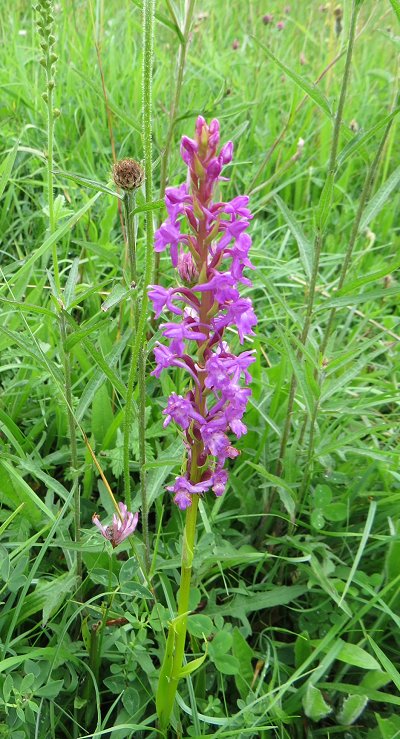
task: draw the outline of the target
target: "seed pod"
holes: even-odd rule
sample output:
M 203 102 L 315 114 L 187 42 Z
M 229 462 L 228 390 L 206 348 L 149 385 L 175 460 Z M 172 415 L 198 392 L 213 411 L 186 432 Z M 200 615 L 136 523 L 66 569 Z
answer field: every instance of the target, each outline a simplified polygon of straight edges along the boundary
M 113 178 L 116 185 L 124 190 L 130 191 L 131 190 L 138 189 L 142 184 L 144 180 L 144 171 L 140 164 L 133 159 L 127 158 L 117 162 L 113 167 Z

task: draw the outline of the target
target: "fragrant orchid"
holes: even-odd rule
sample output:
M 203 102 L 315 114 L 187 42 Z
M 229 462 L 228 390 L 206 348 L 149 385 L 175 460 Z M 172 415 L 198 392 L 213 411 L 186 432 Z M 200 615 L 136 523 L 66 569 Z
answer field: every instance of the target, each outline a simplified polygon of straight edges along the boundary
M 245 351 L 236 355 L 226 341 L 226 329 L 235 329 L 242 345 L 257 323 L 251 300 L 240 296 L 239 284 L 252 285 L 243 272 L 254 268 L 248 256 L 252 238 L 246 233 L 252 217 L 246 196 L 238 196 L 225 203 L 213 198 L 219 182 L 226 179 L 221 174 L 223 167 L 232 161 L 233 145 L 230 141 L 219 150 L 219 122 L 214 119 L 208 126 L 201 115 L 196 123 L 194 140 L 184 136 L 181 143 L 181 155 L 188 168 L 188 184 L 167 188 L 165 198 L 168 217 L 155 234 L 155 249 L 158 253 L 169 248 L 172 263 L 184 285 L 167 289 L 158 285 L 151 286 L 149 293 L 157 317 L 167 310 L 177 318 L 161 325 L 162 334 L 170 343 L 157 343 L 155 350 L 156 366 L 152 374 L 158 377 L 164 369 L 174 366 L 186 369 L 194 383 L 184 396 L 171 393 L 165 412 L 165 427 L 173 420 L 183 431 L 187 453 L 186 470 L 168 489 L 174 493 L 174 501 L 182 510 L 192 506 L 192 496 L 211 490 L 219 497 L 224 491 L 229 476 L 224 466 L 226 460 L 235 458 L 240 452 L 230 443 L 229 432 L 240 438 L 247 430 L 242 420 L 251 391 L 247 386 L 251 379 L 248 368 L 255 359 L 253 351 Z

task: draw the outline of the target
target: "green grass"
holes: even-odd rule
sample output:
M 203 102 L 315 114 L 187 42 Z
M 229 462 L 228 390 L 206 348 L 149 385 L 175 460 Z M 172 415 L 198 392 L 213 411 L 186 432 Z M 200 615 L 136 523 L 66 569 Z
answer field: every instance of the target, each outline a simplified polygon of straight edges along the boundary
M 178 147 L 181 134 L 192 135 L 196 115 L 220 118 L 223 140 L 235 140 L 235 160 L 223 189 L 225 199 L 252 192 L 253 287 L 249 289 L 258 317 L 252 401 L 247 414 L 248 434 L 240 440 L 241 455 L 232 466 L 228 491 L 221 499 L 205 496 L 200 509 L 187 652 L 199 657 L 206 636 L 209 652 L 201 668 L 181 684 L 171 737 L 342 737 L 392 739 L 399 733 L 400 478 L 399 473 L 399 152 L 397 115 L 387 132 L 342 288 L 336 290 L 363 188 L 398 95 L 398 23 L 394 2 L 362 2 L 340 133 L 337 170 L 324 228 L 314 304 L 305 348 L 300 341 L 307 309 L 321 194 L 326 181 L 335 114 L 341 89 L 352 2 L 343 2 L 342 33 L 335 35 L 334 2 L 295 1 L 286 15 L 283 2 L 196 2 L 168 170 L 168 183 L 179 184 L 185 174 Z M 135 535 L 136 554 L 123 545 L 111 559 L 90 521 L 93 513 L 112 514 L 111 502 L 81 432 L 85 433 L 117 500 L 123 498 L 123 425 L 131 346 L 129 272 L 116 198 L 98 188 L 111 185 L 112 152 L 142 160 L 141 114 L 142 2 L 89 2 L 65 0 L 55 6 L 57 49 L 55 151 L 55 169 L 94 180 L 94 185 L 55 173 L 57 240 L 67 338 L 61 346 L 58 302 L 52 286 L 52 237 L 47 230 L 46 109 L 41 97 L 45 85 L 35 21 L 27 2 L 3 0 L 0 9 L 1 154 L 0 167 L 0 385 L 0 578 L 0 735 L 14 739 L 53 737 L 156 737 L 155 691 L 168 620 L 175 614 L 183 517 L 164 488 L 180 470 L 183 449 L 173 427 L 161 428 L 167 394 L 185 389 L 180 371 L 154 379 L 151 350 L 146 381 L 146 447 L 154 594 L 141 577 L 135 556 L 144 557 L 141 533 Z M 183 30 L 183 3 L 157 2 L 153 75 L 153 201 L 159 200 L 160 168 L 168 129 L 179 42 L 172 11 Z M 73 493 L 65 384 L 65 353 L 71 361 L 72 409 L 77 428 L 82 543 L 74 542 Z M 133 510 L 140 508 L 138 431 L 132 429 Z M 138 267 L 143 272 L 146 240 L 144 213 L 137 213 Z M 279 461 L 293 374 L 295 391 L 287 444 Z M 77 546 L 82 553 L 84 578 L 79 592 L 75 572 Z M 173 278 L 167 257 L 162 256 L 160 277 L 165 285 Z M 113 136 L 111 141 L 96 44 L 100 54 Z M 105 312 L 101 304 L 118 290 L 123 297 Z M 149 349 L 153 347 L 157 328 L 149 324 Z M 320 353 L 331 314 L 331 324 L 325 352 Z M 275 14 L 272 25 L 261 22 L 266 12 Z M 164 208 L 153 211 L 156 219 L 164 217 Z

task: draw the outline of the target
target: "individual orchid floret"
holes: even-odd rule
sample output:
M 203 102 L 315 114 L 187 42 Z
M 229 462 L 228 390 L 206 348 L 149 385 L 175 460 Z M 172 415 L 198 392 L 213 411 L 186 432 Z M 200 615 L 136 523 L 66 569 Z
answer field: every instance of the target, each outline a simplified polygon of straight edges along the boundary
M 120 515 L 114 514 L 113 517 L 112 524 L 107 526 L 103 526 L 100 521 L 97 512 L 93 515 L 92 520 L 93 524 L 98 528 L 104 538 L 111 542 L 113 549 L 117 546 L 130 535 L 133 534 L 137 526 L 139 515 L 137 512 L 134 514 L 128 511 L 127 506 L 121 502 L 118 505 L 120 511 Z
M 254 352 L 246 351 L 236 354 L 224 340 L 227 329 L 242 345 L 253 334 L 257 320 L 249 297 L 241 297 L 240 287 L 252 284 L 244 271 L 255 268 L 249 258 L 251 238 L 247 233 L 252 217 L 248 196 L 238 195 L 225 203 L 215 196 L 220 183 L 226 179 L 222 174 L 223 167 L 231 163 L 234 145 L 229 140 L 219 151 L 220 123 L 215 119 L 208 125 L 201 115 L 196 122 L 194 139 L 184 136 L 181 143 L 181 156 L 189 171 L 186 183 L 166 190 L 165 199 L 168 217 L 155 234 L 155 250 L 159 252 L 169 247 L 172 264 L 183 284 L 170 288 L 152 285 L 149 294 L 157 317 L 166 310 L 175 315 L 174 320 L 160 326 L 165 343 L 157 342 L 154 352 L 157 364 L 152 374 L 159 378 L 162 371 L 170 367 L 179 367 L 187 371 L 190 385 L 182 395 L 171 393 L 164 412 L 164 428 L 173 421 L 182 429 L 187 456 L 184 475 L 179 476 L 168 489 L 174 493 L 174 501 L 182 510 L 191 507 L 193 497 L 212 490 L 216 496 L 223 495 L 228 479 L 226 461 L 237 457 L 239 452 L 232 444 L 230 434 L 240 439 L 247 431 L 243 418 L 251 390 L 247 386 L 252 379 L 248 368 L 255 360 Z

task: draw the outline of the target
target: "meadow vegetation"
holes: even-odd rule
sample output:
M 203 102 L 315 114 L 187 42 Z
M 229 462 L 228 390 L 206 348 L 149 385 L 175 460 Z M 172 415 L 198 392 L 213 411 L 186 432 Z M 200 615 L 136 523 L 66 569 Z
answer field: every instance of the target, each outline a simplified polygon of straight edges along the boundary
M 400 7 L 397 0 L 298 1 L 287 4 L 280 0 L 165 0 L 156 4 L 153 59 L 151 22 L 143 35 L 143 7 L 151 12 L 152 0 L 62 0 L 53 4 L 54 24 L 38 33 L 39 12 L 25 0 L 2 0 L 0 7 L 1 156 L 0 161 L 0 594 L 0 736 L 21 739 L 96 737 L 185 737 L 394 739 L 400 732 L 400 683 L 399 266 L 399 161 L 398 112 Z M 192 137 L 197 115 L 220 120 L 222 142 L 233 140 L 235 154 L 220 188 L 225 202 L 245 193 L 251 197 L 252 286 L 242 286 L 241 296 L 251 297 L 259 322 L 248 342 L 255 352 L 245 434 L 236 444 L 241 456 L 229 462 L 229 486 L 220 498 L 209 491 L 200 499 L 185 656 L 198 665 L 180 680 L 170 728 L 158 728 L 155 699 L 170 621 L 176 616 L 184 516 L 166 489 L 181 471 L 184 448 L 175 424 L 163 426 L 168 395 L 185 392 L 187 382 L 180 367 L 155 377 L 153 348 L 162 335 L 149 305 L 143 305 L 143 287 L 154 280 L 153 230 L 165 219 L 164 186 L 181 184 L 187 173 L 178 150 L 182 134 Z M 136 262 L 134 274 L 127 244 L 125 197 L 112 181 L 113 162 L 131 156 L 145 167 L 146 179 L 132 203 Z M 111 494 L 140 516 L 135 534 L 113 551 L 92 523 L 93 514 L 108 522 L 115 508 Z M 169 287 L 176 280 L 166 251 L 156 267 L 159 283 Z M 143 485 L 147 489 L 148 532 L 143 504 Z

